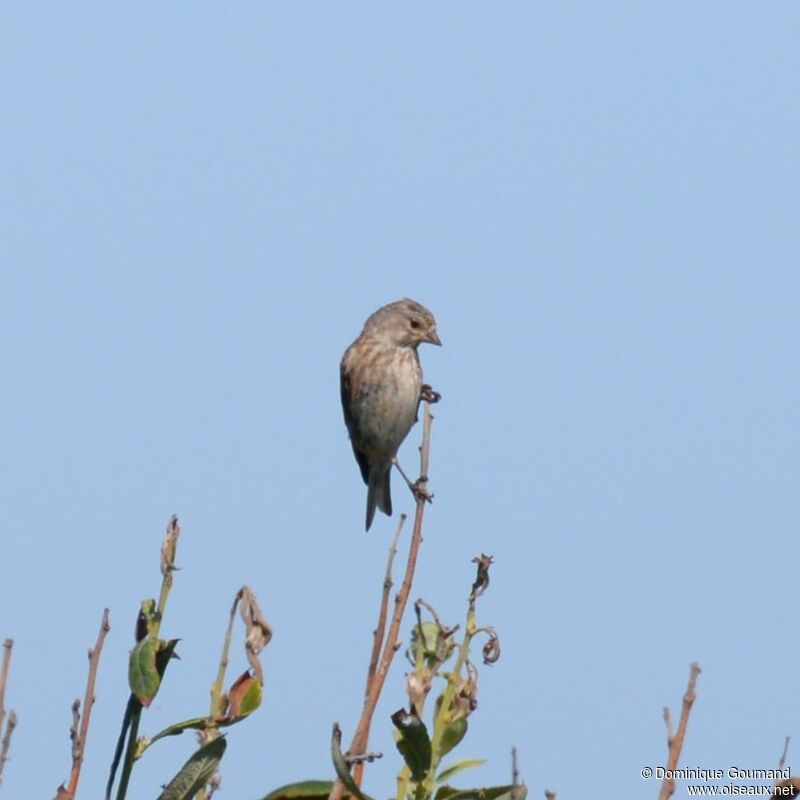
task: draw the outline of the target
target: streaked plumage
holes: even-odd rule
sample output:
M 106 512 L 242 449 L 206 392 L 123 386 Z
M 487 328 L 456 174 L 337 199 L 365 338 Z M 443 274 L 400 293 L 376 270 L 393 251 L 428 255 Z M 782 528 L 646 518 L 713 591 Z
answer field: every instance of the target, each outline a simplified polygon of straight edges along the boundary
M 416 420 L 422 385 L 422 372 L 417 351 L 418 345 L 423 342 L 440 345 L 434 317 L 424 306 L 410 299 L 405 299 L 381 307 L 368 318 L 360 335 L 345 351 L 340 366 L 342 407 L 354 454 L 367 488 L 366 530 L 370 528 L 376 507 L 388 515 L 392 513 L 390 490 L 390 473 L 394 456 Z

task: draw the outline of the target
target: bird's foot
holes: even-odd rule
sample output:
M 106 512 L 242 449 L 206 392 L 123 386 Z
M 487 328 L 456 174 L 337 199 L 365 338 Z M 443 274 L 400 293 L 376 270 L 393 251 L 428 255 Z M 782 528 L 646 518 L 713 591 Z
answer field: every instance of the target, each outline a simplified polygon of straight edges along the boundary
M 427 476 L 420 476 L 414 483 L 410 483 L 409 486 L 414 496 L 418 501 L 422 500 L 431 504 L 434 496 L 427 488 L 428 478 Z
M 437 404 L 441 399 L 441 394 L 433 389 L 429 384 L 423 384 L 421 388 L 421 392 L 420 396 L 421 400 L 431 404 Z

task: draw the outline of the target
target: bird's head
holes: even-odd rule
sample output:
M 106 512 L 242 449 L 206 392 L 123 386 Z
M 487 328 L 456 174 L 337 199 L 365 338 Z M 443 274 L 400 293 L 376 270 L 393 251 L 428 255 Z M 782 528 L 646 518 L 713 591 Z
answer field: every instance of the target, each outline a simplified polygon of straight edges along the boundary
M 396 346 L 416 348 L 419 344 L 425 342 L 439 346 L 441 342 L 437 333 L 435 318 L 429 310 L 414 300 L 405 299 L 386 305 L 376 311 L 366 322 L 364 332 L 383 338 L 389 339 Z

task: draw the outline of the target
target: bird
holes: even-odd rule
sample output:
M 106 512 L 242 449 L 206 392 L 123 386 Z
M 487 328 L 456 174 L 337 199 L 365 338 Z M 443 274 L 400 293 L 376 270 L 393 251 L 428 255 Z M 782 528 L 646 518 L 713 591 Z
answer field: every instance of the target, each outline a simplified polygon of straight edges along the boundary
M 418 302 L 405 298 L 381 307 L 367 319 L 360 334 L 344 352 L 340 365 L 340 384 L 343 413 L 354 455 L 367 488 L 366 531 L 370 529 L 377 508 L 391 517 L 390 473 L 397 451 L 416 421 L 423 383 L 421 367 L 417 349 L 422 342 L 441 346 L 433 313 Z

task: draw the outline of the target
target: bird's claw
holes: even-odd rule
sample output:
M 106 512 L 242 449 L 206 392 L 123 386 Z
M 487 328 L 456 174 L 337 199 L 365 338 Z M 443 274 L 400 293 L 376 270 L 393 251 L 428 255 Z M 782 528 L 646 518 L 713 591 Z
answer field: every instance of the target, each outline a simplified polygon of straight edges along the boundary
M 421 392 L 420 396 L 422 400 L 430 404 L 434 404 L 439 402 L 441 398 L 441 394 L 433 389 L 429 384 L 423 384 L 421 388 Z
M 417 500 L 422 500 L 426 502 L 431 503 L 433 499 L 434 495 L 428 491 L 427 486 L 428 479 L 427 476 L 420 476 L 414 483 L 410 484 L 411 490 Z

